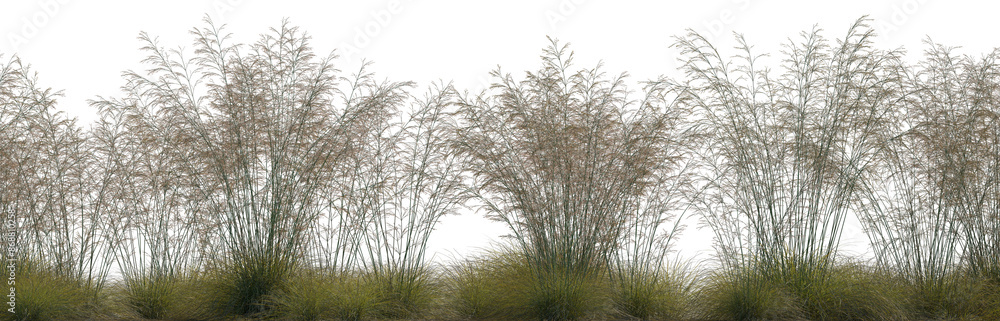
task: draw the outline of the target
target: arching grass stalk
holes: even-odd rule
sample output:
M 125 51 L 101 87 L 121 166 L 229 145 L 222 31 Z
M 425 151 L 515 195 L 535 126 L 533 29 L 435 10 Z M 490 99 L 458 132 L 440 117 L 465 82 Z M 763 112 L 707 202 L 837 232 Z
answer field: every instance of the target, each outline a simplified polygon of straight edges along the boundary
M 331 64 L 332 56 L 318 60 L 308 45 L 309 37 L 287 23 L 260 38 L 258 42 L 244 46 L 229 43 L 229 35 L 207 21 L 207 27 L 193 30 L 196 51 L 193 59 L 185 59 L 181 51 L 162 49 L 146 35 L 141 37 L 146 43 L 148 73 L 127 72 L 126 98 L 118 107 L 138 106 L 157 115 L 144 121 L 153 122 L 164 136 L 159 142 L 170 142 L 167 152 L 175 175 L 180 174 L 184 180 L 171 180 L 190 202 L 149 213 L 153 219 L 168 220 L 180 211 L 180 227 L 156 223 L 128 231 L 142 235 L 142 244 L 132 250 L 152 247 L 156 255 L 178 255 L 172 258 L 133 263 L 144 266 L 164 264 L 169 271 L 182 267 L 183 258 L 194 244 L 181 245 L 172 253 L 154 247 L 170 245 L 159 241 L 174 239 L 196 230 L 200 258 L 208 258 L 204 262 L 214 299 L 208 300 L 217 315 L 252 315 L 268 310 L 265 298 L 283 287 L 287 279 L 301 265 L 306 245 L 312 240 L 311 227 L 319 212 L 318 193 L 333 181 L 339 162 L 355 150 L 352 142 L 373 117 L 384 114 L 389 106 L 372 99 L 370 103 L 338 105 L 337 70 Z M 161 196 L 180 192 L 169 185 L 152 186 L 151 194 Z M 190 218 L 196 213 L 206 217 Z
M 93 138 L 93 133 L 80 128 L 75 120 L 56 110 L 56 99 L 62 94 L 39 86 L 35 75 L 15 57 L 0 67 L 0 145 L 0 205 L 6 222 L 2 228 L 5 241 L 14 243 L 3 254 L 12 269 L 7 284 L 15 288 L 17 305 L 13 314 L 4 314 L 17 319 L 36 320 L 54 318 L 91 317 L 100 308 L 100 296 L 107 281 L 115 246 L 104 233 L 110 220 L 107 213 L 117 205 L 112 198 L 118 192 L 114 165 L 99 155 L 102 145 Z
M 849 29 L 845 38 L 832 45 L 815 29 L 785 46 L 781 73 L 774 75 L 759 63 L 763 56 L 754 54 L 741 36 L 736 37 L 741 51 L 735 64 L 728 61 L 703 37 L 693 32 L 675 43 L 685 57 L 683 69 L 689 78 L 692 105 L 700 109 L 705 128 L 713 136 L 702 150 L 707 174 L 704 180 L 705 192 L 699 206 L 705 222 L 716 234 L 716 246 L 723 269 L 735 275 L 744 275 L 748 268 L 774 279 L 774 283 L 787 285 L 792 294 L 803 295 L 807 289 L 824 285 L 835 262 L 845 220 L 858 195 L 859 187 L 869 181 L 877 149 L 891 130 L 890 119 L 902 99 L 899 52 L 872 49 L 873 32 L 862 18 Z M 766 317 L 756 310 L 746 314 L 736 305 L 719 317 Z M 756 278 L 736 278 L 738 289 L 758 289 Z
M 346 161 L 345 174 L 328 197 L 332 206 L 319 228 L 334 232 L 321 239 L 321 265 L 344 271 L 359 269 L 369 272 L 385 293 L 387 302 L 383 316 L 397 318 L 418 315 L 427 309 L 436 291 L 431 288 L 431 273 L 426 256 L 427 241 L 441 217 L 453 213 L 464 204 L 467 195 L 460 155 L 452 154 L 450 147 L 451 105 L 454 93 L 450 86 L 438 87 L 411 106 L 404 106 L 413 98 L 405 90 L 409 83 L 375 85 L 369 75 L 362 74 L 357 80 L 392 95 L 390 112 L 371 125 L 371 130 L 362 137 L 359 151 Z
M 101 116 L 93 137 L 100 143 L 99 156 L 115 165 L 117 191 L 113 198 L 117 205 L 108 214 L 111 218 L 106 232 L 116 245 L 115 256 L 121 276 L 125 303 L 142 316 L 148 318 L 167 318 L 174 309 L 183 309 L 176 294 L 175 284 L 197 268 L 196 256 L 200 240 L 199 231 L 205 229 L 201 219 L 206 214 L 199 212 L 199 201 L 191 184 L 190 175 L 185 175 L 179 155 L 186 152 L 177 140 L 176 132 L 157 105 L 145 103 L 138 94 L 125 87 L 126 98 L 115 100 L 102 99 L 91 103 L 99 109 Z
M 612 259 L 622 244 L 627 224 L 635 220 L 648 222 L 651 217 L 669 218 L 672 213 L 657 207 L 659 202 L 675 195 L 651 195 L 654 188 L 676 170 L 678 117 L 682 117 L 660 85 L 650 85 L 647 95 L 636 101 L 628 97 L 630 92 L 624 83 L 625 74 L 608 78 L 599 67 L 572 72 L 573 55 L 555 40 L 544 50 L 542 67 L 519 81 L 499 70 L 492 72 L 495 82 L 490 91 L 460 100 L 462 119 L 457 133 L 456 148 L 470 157 L 469 167 L 476 176 L 475 191 L 490 217 L 506 224 L 519 251 L 523 253 L 536 284 L 529 295 L 537 299 L 526 308 L 541 313 L 533 317 L 548 319 L 578 319 L 601 309 L 601 292 L 576 291 L 584 284 L 607 277 Z M 647 205 L 657 209 L 652 211 L 639 208 Z
M 677 90 L 684 88 L 671 81 L 662 79 L 646 84 L 644 91 L 648 97 L 644 100 L 664 106 L 663 115 L 671 124 L 671 129 L 665 133 L 665 156 L 654 170 L 647 193 L 639 198 L 632 214 L 623 226 L 624 234 L 610 261 L 611 300 L 617 313 L 630 317 L 642 319 L 671 319 L 680 318 L 688 312 L 687 301 L 692 293 L 695 277 L 690 267 L 677 262 L 668 262 L 667 256 L 683 227 L 682 222 L 690 207 L 686 198 L 698 194 L 693 184 L 698 161 L 693 155 L 697 140 L 703 137 L 694 123 L 686 121 L 693 116 L 691 109 L 681 108 L 685 93 Z
M 55 109 L 56 100 L 62 93 L 38 87 L 36 76 L 14 58 L 0 68 L 0 101 L 3 105 L 0 120 L 0 135 L 5 143 L 0 154 L 0 189 L 0 205 L 11 224 L 4 224 L 3 231 L 14 233 L 15 253 L 5 253 L 8 258 L 31 262 L 48 270 L 45 276 L 75 283 L 95 296 L 105 285 L 113 257 L 112 252 L 115 244 L 109 241 L 103 232 L 109 222 L 108 212 L 116 205 L 112 199 L 117 190 L 114 165 L 99 156 L 101 145 L 73 120 Z
M 996 95 L 998 68 L 996 51 L 980 60 L 965 56 L 956 56 L 951 48 L 929 42 L 924 61 L 912 68 L 912 76 L 907 79 L 907 87 L 912 93 L 901 113 L 904 126 L 898 135 L 885 146 L 882 174 L 883 182 L 870 187 L 870 200 L 864 218 L 878 261 L 883 267 L 904 277 L 916 291 L 913 295 L 919 317 L 965 317 L 978 312 L 968 300 L 969 284 L 979 282 L 968 277 L 996 280 L 997 250 L 996 234 L 999 230 L 995 222 L 997 203 L 999 153 L 995 147 L 1000 136 L 1000 127 L 996 126 L 997 112 Z

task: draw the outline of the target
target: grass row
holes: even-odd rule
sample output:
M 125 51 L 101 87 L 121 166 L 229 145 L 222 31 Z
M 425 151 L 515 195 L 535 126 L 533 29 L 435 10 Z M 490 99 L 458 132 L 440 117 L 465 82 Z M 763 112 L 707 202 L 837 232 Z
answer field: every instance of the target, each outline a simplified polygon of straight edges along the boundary
M 263 271 L 228 269 L 194 272 L 175 278 L 146 278 L 134 284 L 113 283 L 99 291 L 87 288 L 82 281 L 61 277 L 26 262 L 21 264 L 17 300 L 17 315 L 3 314 L 5 318 L 19 320 L 150 319 L 173 320 L 389 320 L 412 319 L 475 320 L 833 320 L 994 320 L 1000 317 L 1000 284 L 959 273 L 949 276 L 944 284 L 916 284 L 858 263 L 843 263 L 823 271 L 803 271 L 799 269 L 768 269 L 761 266 L 696 272 L 691 266 L 677 266 L 652 273 L 622 274 L 609 271 L 582 274 L 569 271 L 538 271 L 531 268 L 524 256 L 513 251 L 493 251 L 483 256 L 441 268 L 418 271 L 415 276 L 392 273 L 336 273 L 314 269 L 295 270 L 285 278 Z M 260 309 L 252 313 L 233 310 L 250 295 L 248 289 L 275 287 L 252 304 Z
M 3 146 L 2 185 L 18 187 L 3 208 L 25 219 L 16 286 L 16 313 L 1 316 L 21 320 L 132 319 L 203 320 L 407 320 L 414 319 L 495 320 L 821 320 L 1000 319 L 1000 279 L 996 252 L 999 145 L 994 98 L 1000 73 L 993 63 L 962 62 L 960 71 L 947 56 L 909 74 L 898 52 L 872 49 L 873 32 L 861 18 L 834 47 L 814 30 L 788 46 L 787 70 L 775 78 L 756 68 L 750 46 L 738 38 L 744 52 L 732 65 L 703 37 L 693 33 L 677 40 L 689 80 L 646 83 L 638 101 L 620 78 L 606 78 L 600 68 L 571 71 L 572 53 L 555 41 L 544 52 L 542 67 L 519 81 L 496 70 L 494 86 L 479 96 L 459 95 L 450 85 L 434 90 L 422 101 L 410 101 L 409 82 L 381 83 L 363 69 L 346 90 L 339 90 L 330 60 L 314 61 L 305 36 L 287 24 L 262 38 L 245 57 L 215 26 L 195 30 L 199 59 L 176 61 L 147 36 L 151 76 L 129 72 L 125 98 L 95 102 L 103 115 L 97 130 L 86 133 L 51 111 L 51 100 L 34 90 L 34 81 L 20 73 L 0 93 L 14 101 L 40 101 L 37 112 L 16 111 L 13 124 L 34 135 Z M 511 246 L 446 266 L 431 265 L 425 258 L 428 238 L 442 216 L 454 213 L 473 197 L 491 218 L 509 226 Z M 717 265 L 706 269 L 663 265 L 683 215 L 693 210 L 714 233 Z M 877 256 L 874 263 L 856 263 L 838 251 L 846 219 L 856 213 L 863 222 Z M 107 278 L 114 262 L 122 272 L 119 281 Z M 210 78 L 210 90 L 192 86 Z M 172 70 L 198 64 L 190 73 Z

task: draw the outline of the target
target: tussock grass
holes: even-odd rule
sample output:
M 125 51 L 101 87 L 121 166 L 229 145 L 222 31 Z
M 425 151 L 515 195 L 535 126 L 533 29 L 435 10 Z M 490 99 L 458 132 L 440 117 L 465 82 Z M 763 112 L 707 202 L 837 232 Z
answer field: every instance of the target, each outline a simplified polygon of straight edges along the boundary
M 270 307 L 267 303 L 268 297 L 286 288 L 294 270 L 292 262 L 279 256 L 239 256 L 211 265 L 201 280 L 205 283 L 203 290 L 207 300 L 205 304 L 208 313 L 214 317 L 235 316 L 262 316 L 266 315 Z
M 6 320 L 30 321 L 57 320 L 82 320 L 100 317 L 101 313 L 105 312 L 104 299 L 98 289 L 87 286 L 85 281 L 56 273 L 52 268 L 36 261 L 19 261 L 17 265 L 16 294 L 16 306 L 14 314 L 9 313 L 6 306 L 0 317 Z
M 513 303 L 508 301 L 510 292 L 506 291 L 509 285 L 517 283 L 518 278 L 523 276 L 528 272 L 523 263 L 519 263 L 517 259 L 512 252 L 494 251 L 481 258 L 475 258 L 467 259 L 449 268 L 445 273 L 445 307 L 454 318 L 478 320 L 500 319 L 512 309 Z
M 451 268 L 447 274 L 446 288 L 447 294 L 445 307 L 453 317 L 463 319 L 486 320 L 577 320 L 610 317 L 609 287 L 606 276 L 602 274 L 582 274 L 577 271 L 554 270 L 546 271 L 533 270 L 526 256 L 511 250 L 497 250 L 482 258 L 466 261 Z
M 134 279 L 130 282 L 124 280 L 113 284 L 111 296 L 121 311 L 117 314 L 120 319 L 179 320 L 205 320 L 214 318 L 209 310 L 211 301 L 215 296 L 211 289 L 209 279 L 204 275 L 195 271 L 188 272 L 171 277 L 157 276 L 150 276 Z
M 878 179 L 874 185 L 865 187 L 861 217 L 873 246 L 879 266 L 901 278 L 913 294 L 909 302 L 917 318 L 959 318 L 977 314 L 985 308 L 973 306 L 989 298 L 978 287 L 996 280 L 1000 244 L 997 240 L 997 220 L 1000 156 L 996 147 L 1000 139 L 996 103 L 1000 72 L 999 53 L 995 50 L 981 58 L 955 55 L 953 48 L 927 41 L 923 61 L 909 68 L 909 75 L 902 83 L 910 92 L 901 111 L 899 133 L 886 142 L 880 153 Z
M 760 65 L 762 55 L 753 52 L 742 36 L 737 36 L 739 52 L 732 63 L 701 35 L 693 32 L 678 38 L 675 45 L 687 57 L 683 69 L 690 79 L 685 85 L 691 94 L 689 103 L 701 109 L 700 120 L 711 134 L 701 152 L 705 169 L 702 193 L 694 200 L 705 224 L 713 230 L 721 270 L 713 276 L 705 293 L 712 299 L 711 316 L 743 320 L 765 318 L 788 319 L 889 319 L 898 317 L 891 301 L 863 286 L 866 274 L 850 265 L 838 266 L 838 251 L 845 222 L 867 187 L 872 182 L 881 147 L 894 133 L 893 115 L 908 94 L 901 84 L 904 75 L 899 51 L 885 51 L 873 48 L 874 32 L 865 17 L 852 24 L 844 37 L 832 44 L 815 28 L 784 45 L 781 73 L 773 74 L 771 69 Z
M 610 280 L 611 292 L 611 300 L 614 307 L 614 311 L 618 316 L 643 320 L 674 320 L 690 316 L 693 295 L 700 281 L 690 265 L 676 264 L 670 267 L 653 270 L 646 268 L 634 266 L 619 270 L 613 270 Z
M 905 320 L 907 316 L 905 289 L 897 285 L 899 281 L 883 274 L 875 273 L 872 269 L 856 264 L 845 264 L 833 267 L 826 271 L 786 270 L 796 274 L 775 274 L 775 270 L 766 269 L 759 266 L 714 273 L 709 278 L 698 298 L 708 305 L 702 312 L 704 317 L 713 319 L 752 320 L 766 319 L 771 320 Z
M 527 279 L 528 283 L 519 290 L 521 297 L 515 296 L 515 300 L 523 310 L 515 315 L 526 319 L 547 320 L 580 320 L 604 317 L 608 310 L 608 290 L 603 273 L 588 271 L 580 271 L 556 269 L 556 270 L 533 271 Z
M 388 104 L 377 102 L 380 97 L 357 95 L 339 90 L 337 71 L 332 65 L 333 55 L 318 58 L 309 46 L 309 36 L 286 23 L 245 46 L 229 42 L 229 34 L 206 18 L 207 27 L 194 29 L 195 57 L 189 60 L 181 50 L 166 50 L 144 33 L 147 72 L 126 72 L 127 86 L 122 87 L 124 98 L 93 102 L 102 110 L 106 137 L 121 138 L 120 148 L 109 150 L 115 156 L 137 160 L 136 174 L 122 179 L 129 193 L 117 198 L 125 203 L 122 208 L 138 208 L 145 211 L 122 216 L 121 224 L 115 227 L 114 239 L 122 243 L 119 263 L 128 282 L 134 282 L 147 274 L 172 276 L 189 268 L 204 270 L 209 313 L 215 316 L 264 314 L 268 308 L 264 299 L 285 287 L 313 236 L 309 233 L 319 215 L 320 191 L 334 184 L 341 160 L 354 151 L 353 139 L 370 124 L 369 120 L 387 113 Z
M 284 290 L 279 291 L 269 299 L 269 304 L 273 307 L 269 312 L 270 317 L 279 320 L 369 320 L 381 315 L 388 303 L 386 295 L 378 282 L 370 276 L 366 276 L 359 273 L 332 273 L 317 271 L 307 271 L 293 277 Z
M 660 230 L 658 225 L 674 216 L 672 199 L 680 194 L 675 186 L 664 186 L 681 180 L 677 179 L 681 146 L 685 146 L 687 136 L 680 121 L 686 113 L 676 102 L 676 96 L 663 81 L 646 84 L 640 98 L 632 98 L 624 80 L 627 76 L 608 77 L 599 66 L 573 72 L 573 53 L 551 38 L 551 45 L 544 49 L 541 67 L 518 80 L 498 70 L 491 73 L 495 82 L 489 91 L 460 98 L 455 150 L 468 157 L 467 166 L 474 175 L 473 191 L 491 218 L 506 224 L 512 233 L 516 255 L 499 255 L 511 263 L 499 263 L 514 269 L 523 258 L 525 272 L 508 285 L 512 301 L 506 303 L 518 310 L 516 315 L 528 318 L 563 320 L 596 317 L 607 311 L 609 267 L 621 254 L 620 247 L 635 240 L 634 248 L 645 255 L 662 252 L 669 244 L 645 241 L 671 237 L 676 229 Z M 473 267 L 461 270 L 488 278 L 509 268 L 496 271 Z M 643 250 L 653 243 L 655 250 Z
M 424 268 L 419 270 L 403 271 L 386 271 L 370 273 L 367 277 L 383 297 L 384 301 L 380 306 L 378 313 L 379 318 L 394 319 L 408 319 L 425 317 L 440 294 L 439 286 L 436 280 L 436 276 L 430 269 Z
M 987 278 L 983 278 L 972 275 L 964 271 L 957 271 L 935 280 L 921 283 L 908 282 L 901 278 L 901 290 L 905 291 L 905 295 L 899 301 L 907 307 L 912 318 L 923 319 L 952 320 L 950 319 L 973 320 L 980 318 L 988 320 L 998 317 L 997 300 L 997 285 Z
M 785 289 L 766 277 L 765 272 L 751 265 L 740 269 L 721 270 L 713 271 L 707 278 L 703 289 L 699 292 L 696 300 L 704 302 L 700 312 L 705 318 L 714 319 L 739 320 L 776 319 L 793 319 L 803 317 L 803 312 L 795 303 L 794 297 Z
M 870 268 L 862 265 L 849 263 L 834 266 L 823 279 L 812 282 L 808 282 L 809 286 L 794 289 L 808 317 L 813 320 L 905 320 L 906 314 L 905 303 L 905 294 L 893 278 L 889 276 L 875 272 Z
M 115 204 L 109 200 L 114 194 L 114 170 L 108 166 L 100 145 L 90 138 L 95 135 L 55 108 L 61 92 L 39 86 L 37 75 L 15 57 L 0 65 L 0 209 L 9 217 L 0 230 L 9 246 L 3 258 L 16 261 L 22 271 L 17 282 L 26 290 L 17 292 L 25 296 L 24 314 L 17 316 L 26 318 L 71 317 L 80 304 L 93 304 L 93 296 L 101 294 L 114 258 L 111 250 L 114 244 L 105 232 L 110 220 L 104 213 Z M 66 297 L 59 296 L 59 291 L 66 291 Z
M 989 283 L 981 289 L 981 295 L 977 297 L 980 299 L 978 307 L 979 307 L 978 312 L 983 319 L 1000 319 L 1000 284 L 993 282 L 994 283 Z
M 177 281 L 171 278 L 159 276 L 147 276 L 147 277 L 125 283 L 123 290 L 123 301 L 128 308 L 134 311 L 140 316 L 147 319 L 164 319 L 169 317 L 169 313 L 178 307 L 178 303 Z
M 427 317 L 439 291 L 434 283 L 434 275 L 429 272 L 423 272 L 419 275 L 380 274 L 369 272 L 332 272 L 315 269 L 297 273 L 282 290 L 278 291 L 267 300 L 270 307 L 267 316 L 282 320 L 327 320 L 410 319 Z

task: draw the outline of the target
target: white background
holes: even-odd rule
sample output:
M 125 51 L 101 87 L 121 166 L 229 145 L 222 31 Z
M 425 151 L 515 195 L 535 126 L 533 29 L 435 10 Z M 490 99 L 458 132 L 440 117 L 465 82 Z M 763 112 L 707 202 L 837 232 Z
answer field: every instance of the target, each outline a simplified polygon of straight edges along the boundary
M 778 57 L 781 44 L 818 24 L 828 39 L 840 38 L 857 18 L 867 14 L 879 36 L 876 43 L 883 49 L 906 48 L 908 61 L 915 62 L 926 47 L 922 42 L 926 38 L 948 45 L 963 47 L 957 52 L 979 56 L 1000 45 L 998 3 L 983 1 L 903 0 L 875 1 L 776 1 L 754 0 L 709 1 L 613 1 L 609 0 L 483 1 L 390 0 L 374 1 L 270 1 L 254 0 L 112 1 L 42 0 L 0 2 L 0 51 L 5 62 L 15 53 L 37 73 L 42 86 L 64 91 L 57 107 L 87 126 L 94 120 L 95 110 L 86 103 L 97 96 L 115 96 L 122 82 L 121 71 L 141 68 L 138 35 L 141 30 L 159 38 L 160 46 L 193 48 L 190 29 L 202 26 L 205 15 L 226 26 L 238 42 L 251 42 L 286 18 L 312 36 L 312 45 L 321 56 L 336 49 L 339 68 L 346 73 L 357 71 L 362 58 L 375 62 L 373 70 L 381 78 L 416 81 L 422 87 L 439 80 L 453 81 L 458 88 L 477 92 L 489 82 L 488 73 L 498 66 L 516 76 L 536 68 L 548 35 L 570 44 L 576 55 L 577 67 L 590 67 L 602 60 L 609 75 L 627 71 L 636 82 L 664 75 L 677 78 L 677 51 L 670 47 L 674 36 L 683 35 L 689 28 L 710 38 L 725 55 L 734 54 L 732 32 L 741 32 L 758 51 Z M 432 239 L 431 249 L 440 260 L 473 253 L 504 233 L 504 227 L 471 213 L 444 219 Z M 693 220 L 677 245 L 684 256 L 708 257 L 711 239 L 706 231 L 698 231 Z M 846 229 L 842 250 L 863 255 L 868 241 L 856 223 Z

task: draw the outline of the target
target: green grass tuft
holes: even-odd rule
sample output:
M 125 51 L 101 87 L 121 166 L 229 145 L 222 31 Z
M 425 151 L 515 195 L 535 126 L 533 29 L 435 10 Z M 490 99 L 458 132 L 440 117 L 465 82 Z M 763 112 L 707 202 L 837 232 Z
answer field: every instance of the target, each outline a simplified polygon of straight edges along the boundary
M 609 287 L 604 276 L 596 273 L 584 273 L 554 269 L 550 270 L 532 269 L 524 255 L 509 251 L 495 251 L 484 258 L 466 261 L 452 268 L 448 273 L 446 287 L 448 292 L 447 307 L 455 318 L 476 320 L 495 319 L 536 320 L 576 320 L 606 317 L 609 308 Z
M 708 319 L 746 320 L 794 318 L 801 316 L 801 313 L 794 304 L 791 295 L 766 278 L 759 269 L 744 266 L 744 268 L 713 273 L 709 278 L 708 283 L 701 293 L 700 299 L 706 303 L 702 312 Z
M 209 304 L 217 296 L 210 290 L 214 282 L 218 281 L 208 276 L 191 271 L 187 273 L 172 277 L 164 276 L 157 277 L 147 276 L 130 282 L 126 281 L 113 285 L 113 291 L 116 296 L 115 301 L 122 310 L 121 315 L 126 319 L 183 320 L 201 320 L 212 319 L 208 312 Z
M 592 273 L 556 270 L 557 271 L 536 271 L 530 280 L 531 284 L 527 287 L 527 291 L 521 299 L 525 304 L 525 317 L 541 320 L 580 320 L 601 315 L 606 309 L 606 292 L 602 276 Z
M 238 255 L 234 258 L 217 265 L 208 271 L 204 279 L 205 284 L 206 308 L 208 313 L 216 317 L 265 315 L 270 307 L 266 302 L 268 297 L 285 288 L 293 272 L 293 265 L 288 259 L 278 255 Z
M 627 268 L 622 271 L 618 271 L 612 278 L 612 302 L 616 312 L 626 318 L 644 320 L 672 320 L 682 318 L 687 311 L 688 300 L 692 290 L 694 280 L 693 276 L 680 269 L 669 271 L 661 270 L 647 271 L 637 268 Z
M 896 289 L 893 280 L 860 265 L 846 264 L 831 268 L 826 274 L 820 273 L 814 273 L 807 284 L 791 289 L 797 295 L 797 299 L 810 320 L 902 320 L 905 316 L 905 311 L 901 303 L 904 297 Z
M 439 292 L 434 282 L 434 275 L 427 268 L 413 271 L 406 271 L 390 270 L 371 274 L 369 277 L 386 301 L 380 306 L 379 317 L 389 319 L 407 319 L 421 317 L 427 313 Z
M 480 258 L 468 259 L 448 269 L 445 278 L 445 289 L 446 293 L 445 306 L 454 318 L 475 320 L 500 319 L 512 308 L 510 302 L 506 302 L 507 297 L 503 292 L 505 285 L 514 284 L 517 277 L 522 276 L 525 271 L 516 264 L 511 264 L 513 260 L 501 258 L 508 253 L 495 252 L 488 254 L 488 258 Z M 503 265 L 497 263 L 508 263 Z M 504 280 L 510 283 L 505 284 Z
M 8 312 L 9 306 L 5 305 L 2 315 L 4 320 L 32 321 L 37 320 L 81 320 L 94 317 L 98 308 L 97 304 L 100 298 L 96 289 L 85 287 L 81 281 L 54 273 L 35 262 L 21 261 L 17 265 L 17 277 L 15 281 L 16 294 L 16 304 L 13 315 Z
M 286 320 L 363 320 L 375 318 L 386 303 L 385 296 L 380 290 L 379 285 L 369 278 L 359 274 L 336 274 L 313 271 L 307 271 L 291 279 L 286 289 L 279 292 L 271 297 L 269 301 L 272 308 L 269 314 L 273 319 Z
M 178 303 L 176 281 L 172 278 L 161 276 L 147 276 L 136 280 L 127 281 L 123 290 L 123 297 L 125 305 L 140 316 L 147 319 L 164 319 L 168 317 L 169 312 L 173 310 Z
M 711 277 L 701 296 L 708 304 L 705 313 L 706 318 L 738 320 L 774 319 L 779 320 L 799 319 L 818 320 L 900 320 L 905 319 L 904 295 L 891 277 L 877 273 L 861 265 L 844 264 L 828 268 L 817 267 L 803 267 L 789 264 L 781 268 L 766 268 L 760 265 L 722 272 Z
M 936 319 L 940 320 L 959 319 L 979 319 L 992 320 L 1000 318 L 1000 296 L 997 291 L 997 284 L 988 279 L 984 279 L 960 272 L 956 272 L 945 276 L 941 280 L 910 284 L 906 286 L 908 308 L 912 311 L 912 317 L 918 319 Z
M 445 287 L 446 293 L 445 306 L 453 318 L 477 320 L 505 319 L 510 317 L 517 308 L 514 302 L 514 291 L 520 286 L 527 283 L 524 279 L 530 272 L 527 268 L 523 258 L 510 251 L 493 251 L 484 257 L 469 259 L 454 266 L 447 271 L 445 279 Z

